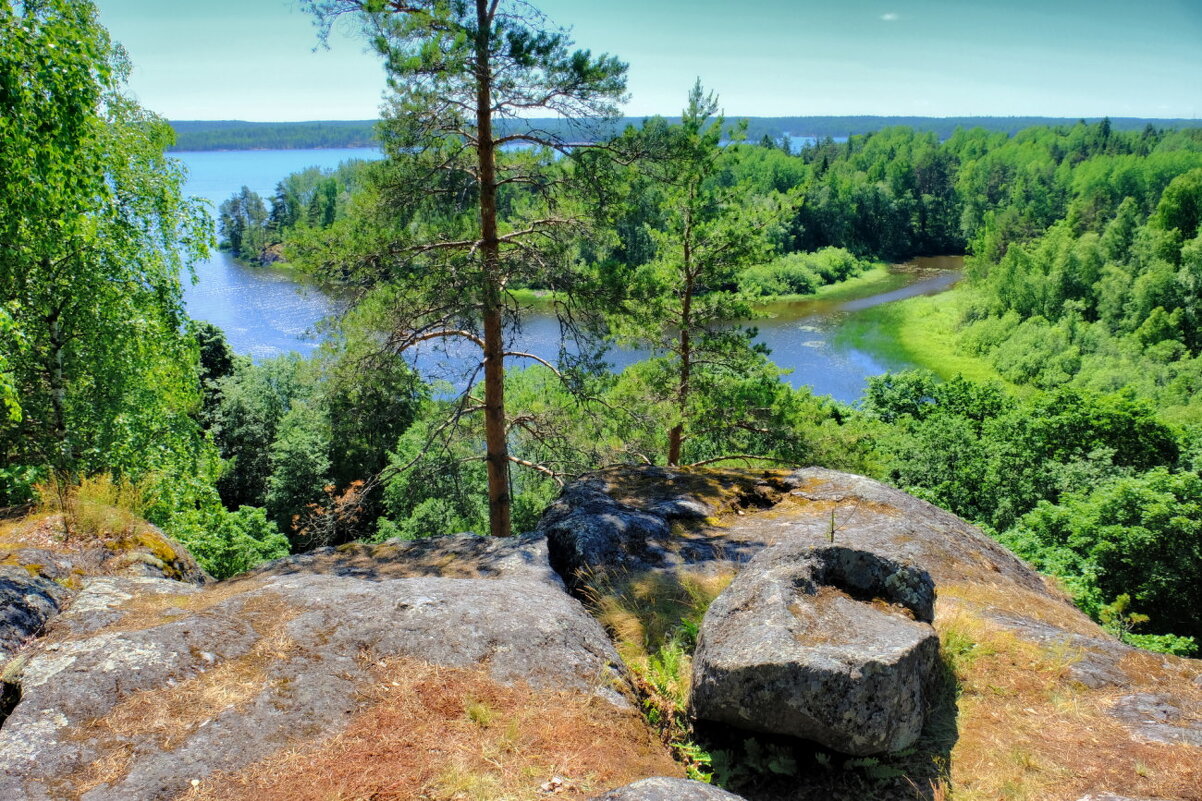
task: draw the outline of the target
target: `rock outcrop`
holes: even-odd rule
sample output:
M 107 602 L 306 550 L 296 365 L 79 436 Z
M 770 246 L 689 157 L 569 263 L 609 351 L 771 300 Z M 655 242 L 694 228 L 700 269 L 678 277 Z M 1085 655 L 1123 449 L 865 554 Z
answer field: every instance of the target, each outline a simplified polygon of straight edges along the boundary
M 1137 741 L 1170 745 L 1187 745 L 1202 749 L 1202 720 L 1197 704 L 1191 704 L 1189 711 L 1184 710 L 1181 701 L 1165 694 L 1141 692 L 1122 696 L 1113 705 L 1111 715 L 1128 726 Z
M 500 561 L 510 566 L 491 579 L 431 577 L 429 562 L 416 558 L 413 577 L 404 577 L 403 560 L 382 547 L 378 568 L 365 574 L 361 547 L 278 561 L 246 577 L 204 588 L 159 578 L 94 578 L 30 653 L 20 676 L 21 699 L 0 730 L 0 799 L 169 799 L 188 790 L 199 797 L 257 797 L 275 773 L 267 766 L 308 750 L 314 760 L 330 738 L 347 737 L 369 717 L 374 738 L 387 738 L 378 721 L 397 705 L 396 695 L 427 697 L 457 683 L 463 687 L 429 708 L 391 724 L 392 728 L 437 722 L 439 713 L 486 730 L 506 702 L 540 716 L 528 725 L 553 728 L 566 714 L 587 730 L 572 735 L 609 739 L 604 752 L 609 778 L 624 780 L 675 769 L 626 699 L 627 683 L 620 661 L 601 627 L 537 565 L 539 546 L 530 543 L 495 546 L 481 542 L 475 566 L 464 556 L 448 570 L 481 574 Z M 414 777 L 414 794 L 439 780 L 442 741 L 430 732 L 423 763 L 404 770 L 436 774 Z M 473 545 L 460 539 L 425 548 L 462 554 Z M 339 765 L 366 759 L 354 745 Z M 497 737 L 505 736 L 507 721 L 498 721 Z
M 739 565 L 756 552 L 760 544 L 709 534 L 704 524 L 722 514 L 746 508 L 767 508 L 788 488 L 776 479 L 721 471 L 697 472 L 657 467 L 637 469 L 613 468 L 590 474 L 567 486 L 541 518 L 537 530 L 546 536 L 551 564 L 572 588 L 579 588 L 600 574 L 633 573 L 649 570 L 676 570 L 690 566 Z
M 864 797 L 869 784 L 872 798 L 911 798 L 913 790 L 954 786 L 968 795 L 1078 798 L 1088 793 L 1197 801 L 1202 783 L 1202 749 L 1194 743 L 1202 718 L 1202 662 L 1154 654 L 1122 644 L 1078 611 L 1064 595 L 997 542 L 944 510 L 867 478 L 816 468 L 793 471 L 728 471 L 613 468 L 591 474 L 566 489 L 539 525 L 548 536 L 551 559 L 574 590 L 586 597 L 604 587 L 605 574 L 646 572 L 674 574 L 737 570 L 773 546 L 797 547 L 798 552 L 833 545 L 871 553 L 926 571 L 938 591 L 933 627 L 941 639 L 942 672 L 951 679 L 935 689 L 924 730 L 905 756 L 877 758 L 898 779 L 875 778 L 856 785 L 855 769 L 784 779 L 767 789 L 741 790 L 748 798 Z M 742 721 L 708 733 L 737 745 L 757 723 Z M 793 616 L 780 618 L 781 629 L 799 625 Z M 840 595 L 839 604 L 865 605 Z M 726 592 L 738 591 L 739 577 Z
M 935 600 L 934 585 L 925 571 L 867 552 L 840 546 L 812 546 L 794 542 L 770 547 L 751 560 L 728 588 L 711 605 L 704 618 L 693 663 L 690 706 L 696 718 L 730 724 L 748 730 L 800 737 L 851 755 L 871 755 L 910 747 L 921 734 L 938 655 L 938 639 L 931 625 Z
M 85 579 L 95 576 L 114 576 L 168 578 L 191 584 L 201 584 L 212 580 L 182 546 L 163 535 L 157 528 L 117 510 L 112 510 L 111 517 L 119 523 L 114 529 L 93 533 L 78 532 L 68 539 L 63 529 L 61 515 L 35 515 L 4 523 L 0 532 L 0 662 L 10 656 L 25 642 L 37 634 L 73 598 Z
M 466 578 L 499 578 L 536 581 L 561 590 L 564 585 L 562 579 L 549 565 L 546 539 L 538 535 L 523 535 L 505 539 L 477 536 L 469 532 L 413 541 L 394 539 L 379 543 L 351 543 L 341 546 L 320 548 L 310 552 L 287 557 L 259 566 L 242 577 L 314 574 L 333 575 L 370 580 L 419 577 Z
M 653 777 L 616 789 L 597 797 L 596 801 L 744 801 L 741 797 L 708 784 L 682 779 L 657 777 Z
M 638 710 L 653 685 L 640 679 L 638 698 L 608 636 L 550 568 L 556 566 L 575 595 L 587 597 L 599 579 L 667 593 L 716 592 L 697 652 L 694 709 L 716 708 L 736 697 L 735 712 L 695 731 L 734 790 L 750 801 L 936 798 L 951 788 L 972 797 L 1202 799 L 1202 663 L 1143 652 L 1116 642 L 1006 549 L 944 511 L 873 481 L 830 471 L 719 471 L 628 468 L 600 471 L 568 487 L 542 520 L 540 536 L 498 541 L 461 535 L 418 543 L 357 544 L 281 559 L 235 579 L 210 584 L 167 542 L 93 552 L 37 535 L 11 542 L 0 525 L 3 571 L 25 606 L 5 612 L 14 644 L 44 625 L 46 631 L 4 664 L 0 715 L 0 799 L 251 801 L 317 801 L 331 797 L 397 799 L 513 798 L 739 799 L 722 790 L 690 782 Z M 735 663 L 794 671 L 762 705 L 755 688 L 714 689 L 741 669 Z M 788 731 L 856 754 L 870 751 L 847 728 L 889 750 L 913 737 L 916 706 L 926 706 L 925 726 L 905 751 L 853 758 L 803 740 L 755 731 Z M 939 681 L 920 702 L 904 680 L 927 673 L 932 660 L 931 607 L 940 645 Z M 810 728 L 780 726 L 804 708 Z M 849 682 L 855 672 L 878 690 L 876 698 Z M 889 684 L 871 683 L 909 660 Z
M 31 572 L 24 567 L 0 565 L 0 660 L 13 653 L 24 643 L 42 631 L 47 622 L 59 613 L 72 594 L 67 588 L 53 581 Z

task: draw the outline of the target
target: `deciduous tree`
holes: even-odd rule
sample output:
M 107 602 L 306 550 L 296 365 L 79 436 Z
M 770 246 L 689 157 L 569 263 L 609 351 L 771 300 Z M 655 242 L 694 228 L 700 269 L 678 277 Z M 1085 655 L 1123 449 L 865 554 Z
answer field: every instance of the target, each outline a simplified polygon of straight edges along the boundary
M 199 400 L 195 338 L 185 335 L 180 275 L 207 247 L 211 232 L 200 204 L 182 199 L 183 168 L 163 154 L 173 137 L 168 123 L 141 108 L 122 91 L 129 64 L 98 23 L 93 3 L 77 0 L 28 0 L 0 3 L 0 287 L 0 307 L 8 310 L 14 332 L 26 346 L 3 356 L 21 401 L 23 420 L 0 431 L 0 463 L 49 466 L 65 474 L 106 469 L 135 474 L 166 470 L 199 457 L 200 432 L 193 417 Z

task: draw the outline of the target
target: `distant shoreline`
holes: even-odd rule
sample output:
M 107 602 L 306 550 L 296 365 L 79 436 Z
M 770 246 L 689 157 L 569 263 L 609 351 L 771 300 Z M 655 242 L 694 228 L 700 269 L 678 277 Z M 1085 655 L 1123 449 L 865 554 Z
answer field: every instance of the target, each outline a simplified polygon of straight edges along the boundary
M 366 150 L 381 151 L 379 144 L 372 145 L 323 145 L 307 147 L 234 147 L 195 149 L 170 148 L 168 152 L 174 154 L 217 153 L 248 152 L 264 152 L 286 150 L 304 151 L 309 150 Z
M 377 120 L 285 122 L 224 121 L 170 121 L 178 140 L 170 152 L 345 149 L 380 148 L 376 133 Z M 958 128 L 980 128 L 1010 135 L 1033 126 L 1070 126 L 1082 121 L 1095 124 L 1104 117 L 988 117 L 848 116 L 742 117 L 731 115 L 728 120 L 732 126 L 739 120 L 747 120 L 746 141 L 757 142 L 766 137 L 776 140 L 786 135 L 793 138 L 844 139 L 849 136 L 871 133 L 888 127 L 905 126 L 946 139 Z M 600 123 L 570 124 L 558 119 L 536 119 L 509 122 L 504 130 L 517 130 L 526 125 L 561 132 L 569 140 L 581 141 L 581 137 L 602 138 L 619 132 L 629 125 L 639 125 L 646 117 L 626 117 Z M 1158 129 L 1202 127 L 1202 119 L 1110 117 L 1114 130 L 1140 130 L 1150 125 Z M 670 123 L 679 118 L 665 117 Z

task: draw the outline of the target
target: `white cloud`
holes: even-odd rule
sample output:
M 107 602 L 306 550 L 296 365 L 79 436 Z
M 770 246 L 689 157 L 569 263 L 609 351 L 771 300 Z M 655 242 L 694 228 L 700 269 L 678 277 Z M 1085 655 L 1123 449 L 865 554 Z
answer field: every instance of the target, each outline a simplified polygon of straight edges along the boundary
M 881 15 L 881 20 L 889 22 L 897 21 L 900 17 L 900 15 L 894 12 L 889 12 Z

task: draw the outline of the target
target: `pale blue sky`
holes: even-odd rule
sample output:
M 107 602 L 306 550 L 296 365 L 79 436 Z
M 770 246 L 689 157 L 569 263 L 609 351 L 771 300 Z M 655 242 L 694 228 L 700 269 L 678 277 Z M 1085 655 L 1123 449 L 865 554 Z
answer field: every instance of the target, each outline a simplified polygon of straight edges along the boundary
M 557 23 L 571 27 L 578 45 L 612 53 L 629 62 L 630 115 L 676 114 L 694 77 L 717 92 L 728 115 L 767 116 L 868 114 L 945 116 L 992 115 L 1202 117 L 1202 0 L 743 0 L 535 0 Z M 102 21 L 128 50 L 135 69 L 130 85 L 145 106 L 173 119 L 315 120 L 375 118 L 385 82 L 379 60 L 346 31 L 334 33 L 329 51 L 317 50 L 315 28 L 294 0 L 97 0 Z

